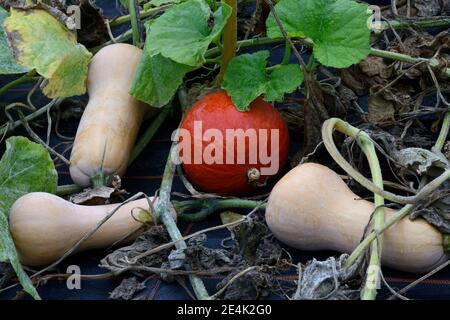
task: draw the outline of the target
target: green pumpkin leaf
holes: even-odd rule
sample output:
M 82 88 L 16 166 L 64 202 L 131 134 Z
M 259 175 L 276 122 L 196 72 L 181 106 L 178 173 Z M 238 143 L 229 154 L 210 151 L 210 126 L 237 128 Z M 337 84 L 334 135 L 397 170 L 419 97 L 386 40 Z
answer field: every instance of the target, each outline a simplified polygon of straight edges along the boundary
M 167 10 L 164 14 L 154 21 L 146 23 L 147 36 L 143 54 L 129 92 L 135 98 L 158 108 L 167 104 L 172 98 L 187 73 L 196 69 L 204 63 L 204 55 L 210 43 L 214 41 L 219 37 L 226 22 L 231 13 L 231 8 L 225 4 L 214 13 L 214 27 L 209 27 L 208 22 L 212 12 L 204 0 L 189 0 Z
M 8 17 L 8 12 L 1 7 L 0 8 L 0 74 L 18 74 L 27 72 L 28 70 L 27 68 L 17 63 L 9 46 L 6 33 L 3 27 L 4 20 Z
M 33 142 L 24 137 L 12 137 L 6 140 L 6 150 L 0 161 L 0 183 L 2 195 L 0 199 L 0 262 L 9 262 L 13 267 L 22 285 L 27 292 L 36 299 L 39 299 L 39 295 L 21 265 L 12 239 L 10 235 L 8 221 L 9 211 L 11 207 L 17 199 L 26 194 L 32 192 L 45 192 L 54 193 L 56 192 L 58 176 L 53 163 L 46 149 L 40 145 Z
M 370 51 L 370 30 L 368 26 L 368 20 L 372 14 L 368 11 L 368 5 L 359 3 L 352 0 L 281 0 L 276 4 L 275 9 L 287 32 L 290 37 L 308 37 L 314 42 L 314 55 L 317 60 L 324 65 L 339 68 L 345 68 L 357 63 L 367 57 Z M 272 38 L 281 38 L 282 34 L 274 17 L 270 15 L 266 22 L 268 36 Z
M 289 64 L 287 65 L 278 65 L 274 67 L 269 75 L 265 90 L 265 94 L 264 99 L 267 101 L 276 101 L 280 102 L 284 99 L 284 94 L 293 92 L 304 81 L 304 76 L 301 68 L 296 64 Z
M 268 58 L 270 54 L 269 51 L 264 50 L 251 54 L 244 54 L 236 57 L 230 61 L 224 76 L 224 80 L 222 86 L 231 97 L 233 102 L 239 111 L 248 111 L 250 103 L 260 95 L 264 95 L 264 100 L 269 101 L 281 101 L 286 93 L 291 93 L 303 82 L 304 76 L 300 66 L 295 64 L 273 66 L 269 72 L 266 68 Z
M 9 36 L 10 44 L 13 48 L 18 62 L 30 69 L 35 69 L 42 76 L 48 79 L 48 84 L 43 90 L 44 94 L 50 98 L 67 97 L 77 95 L 83 95 L 86 91 L 86 82 L 89 62 L 92 55 L 85 47 L 77 43 L 75 34 L 70 31 L 55 18 L 45 10 L 37 9 L 21 10 L 12 8 L 10 16 L 5 20 L 4 25 L 6 31 Z
M 160 55 L 150 56 L 145 50 L 135 75 L 130 91 L 130 95 L 141 101 L 143 101 L 154 107 L 160 108 L 169 102 L 182 82 L 186 73 L 194 69 L 193 67 L 182 65 Z
M 0 262 L 9 262 L 15 271 L 18 278 L 22 286 L 26 292 L 32 296 L 35 300 L 40 300 L 40 297 L 27 274 L 25 272 L 21 264 L 20 264 L 13 240 L 12 239 L 9 230 L 9 225 L 7 216 L 0 209 Z
M 200 67 L 205 62 L 204 55 L 210 43 L 216 40 L 219 36 L 224 27 L 227 20 L 231 14 L 231 6 L 224 4 L 213 14 L 214 24 L 212 28 L 208 25 L 211 14 L 211 9 L 204 0 L 188 0 L 169 9 L 151 24 L 147 34 L 146 49 L 148 55 L 153 56 L 159 54 L 180 64 L 196 67 Z

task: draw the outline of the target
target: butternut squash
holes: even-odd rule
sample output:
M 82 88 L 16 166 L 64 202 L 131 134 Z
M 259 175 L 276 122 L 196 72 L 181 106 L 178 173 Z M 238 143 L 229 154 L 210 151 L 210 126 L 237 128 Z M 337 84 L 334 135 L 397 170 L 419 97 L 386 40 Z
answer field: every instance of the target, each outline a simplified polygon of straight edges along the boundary
M 131 97 L 128 92 L 142 54 L 142 50 L 129 44 L 114 44 L 102 48 L 93 58 L 89 66 L 88 85 L 89 100 L 79 124 L 74 142 L 70 160 L 70 174 L 74 182 L 81 186 L 89 186 L 94 175 L 102 173 L 106 176 L 117 175 L 122 176 L 126 170 L 131 152 L 135 142 L 143 118 L 153 115 L 157 110 Z
M 366 227 L 374 210 L 374 204 L 368 201 L 362 200 L 352 192 L 340 177 L 332 170 L 319 164 L 309 163 L 298 166 L 286 174 L 274 187 L 269 198 L 266 213 L 267 224 L 277 239 L 293 247 L 304 250 L 331 250 L 348 253 L 352 252 L 361 241 Z M 382 254 L 382 264 L 399 270 L 418 273 L 428 272 L 449 258 L 444 252 L 441 233 L 423 220 L 412 221 L 406 217 L 393 226 L 384 233 L 384 240 Z M 394 210 L 385 208 L 387 218 L 393 214 Z
M 76 205 L 54 195 L 40 192 L 26 194 L 18 199 L 10 209 L 10 231 L 22 263 L 29 266 L 38 266 L 50 264 L 62 256 L 87 233 L 94 229 L 97 224 L 110 212 L 116 208 L 119 204 L 95 206 L 88 206 Z M 107 247 L 120 240 L 142 227 L 142 223 L 135 218 L 143 220 L 150 218 L 147 212 L 141 210 L 149 210 L 146 198 L 132 201 L 124 205 L 89 238 L 81 245 L 78 251 Z M 130 241 L 135 239 L 139 233 L 137 232 L 126 239 Z M 172 211 L 173 217 L 177 217 L 175 211 Z

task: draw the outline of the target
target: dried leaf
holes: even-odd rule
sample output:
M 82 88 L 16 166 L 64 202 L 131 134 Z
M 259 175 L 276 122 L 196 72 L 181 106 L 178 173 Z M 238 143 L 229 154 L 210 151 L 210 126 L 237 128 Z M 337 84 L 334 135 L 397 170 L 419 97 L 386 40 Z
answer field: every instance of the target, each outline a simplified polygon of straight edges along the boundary
M 121 284 L 113 290 L 110 294 L 110 299 L 117 300 L 130 300 L 134 297 L 136 293 L 144 289 L 145 289 L 145 284 L 143 282 L 139 282 L 137 278 L 135 277 L 131 277 L 126 279 L 122 280 Z
M 368 100 L 368 119 L 371 123 L 376 124 L 382 124 L 390 121 L 394 121 L 395 112 L 394 103 L 385 99 L 381 95 L 371 95 Z
M 262 299 L 268 297 L 270 293 L 273 286 L 273 278 L 270 274 L 253 270 L 252 270 L 236 279 L 235 281 L 228 286 L 226 290 L 222 299 L 225 300 L 251 300 Z M 217 285 L 218 290 L 219 289 L 226 285 L 235 275 L 243 270 L 237 270 L 230 274 Z
M 395 154 L 395 160 L 404 167 L 420 175 L 426 174 L 433 175 L 433 171 L 437 169 L 444 169 L 449 167 L 450 165 L 449 161 L 443 156 L 437 154 L 428 150 L 420 148 L 406 148 L 399 151 Z
M 439 15 L 441 12 L 441 0 L 416 0 L 413 2 L 413 6 L 417 9 L 417 16 L 423 17 L 427 17 Z
M 359 298 L 359 293 L 362 265 L 361 261 L 352 265 L 350 268 L 344 268 L 344 262 L 348 256 L 345 254 L 336 259 L 331 257 L 324 261 L 318 261 L 315 259 L 307 263 L 301 273 L 301 277 L 298 282 L 298 287 L 296 292 L 293 297 L 294 300 L 353 300 Z
M 96 205 L 105 204 L 109 200 L 111 196 L 117 189 L 104 186 L 100 186 L 92 189 L 91 188 L 85 189 L 82 193 L 75 194 L 70 197 L 69 201 L 78 204 L 83 204 Z
M 361 71 L 370 77 L 378 76 L 382 78 L 383 79 L 389 79 L 392 75 L 393 71 L 392 66 L 388 66 L 383 58 L 370 56 L 362 61 L 361 61 L 359 65 L 361 69 Z
M 450 184 L 448 181 L 439 189 L 433 193 L 428 197 L 420 202 L 416 207 L 414 211 L 410 214 L 410 218 L 413 220 L 420 217 L 424 219 L 429 223 L 434 226 L 442 232 L 450 235 Z
M 385 119 L 394 118 L 393 114 L 400 114 L 408 112 L 413 109 L 414 103 L 412 95 L 414 91 L 410 86 L 401 83 L 397 83 L 395 86 L 375 85 L 370 88 L 370 95 L 369 99 L 375 99 L 372 101 L 374 109 L 384 113 L 380 116 L 373 114 L 374 118 L 387 118 Z M 369 108 L 371 107 L 370 105 L 371 101 L 369 101 Z
M 202 234 L 193 238 L 189 239 L 188 246 L 184 251 L 187 260 L 192 267 L 196 270 L 211 270 L 227 266 L 235 266 L 237 261 L 236 257 L 231 251 L 223 249 L 215 249 L 209 248 L 205 246 L 207 238 L 205 234 Z

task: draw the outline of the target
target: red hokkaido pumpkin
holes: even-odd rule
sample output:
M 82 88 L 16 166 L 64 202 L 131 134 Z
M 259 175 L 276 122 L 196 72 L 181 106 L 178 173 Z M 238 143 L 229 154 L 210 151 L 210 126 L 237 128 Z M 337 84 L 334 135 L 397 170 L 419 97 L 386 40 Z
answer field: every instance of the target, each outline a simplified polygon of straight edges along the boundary
M 179 145 L 179 152 L 187 178 L 198 189 L 205 192 L 223 195 L 242 195 L 250 193 L 276 175 L 284 165 L 287 159 L 289 144 L 289 134 L 287 126 L 279 113 L 272 104 L 266 102 L 260 97 L 251 103 L 248 112 L 241 112 L 237 110 L 228 94 L 222 90 L 208 95 L 197 102 L 188 110 L 180 128 Z

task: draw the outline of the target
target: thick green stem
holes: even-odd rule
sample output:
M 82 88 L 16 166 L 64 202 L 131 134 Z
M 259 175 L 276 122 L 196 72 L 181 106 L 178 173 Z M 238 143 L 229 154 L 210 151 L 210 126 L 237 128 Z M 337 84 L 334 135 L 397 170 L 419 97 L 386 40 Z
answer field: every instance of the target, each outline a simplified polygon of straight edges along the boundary
M 445 115 L 443 121 L 443 122 L 439 136 L 436 142 L 434 147 L 431 149 L 435 152 L 441 152 L 445 144 L 446 143 L 450 128 L 450 111 L 447 111 Z
M 442 174 L 423 187 L 415 196 L 401 196 L 385 191 L 374 184 L 370 180 L 365 177 L 358 171 L 354 169 L 340 153 L 333 141 L 333 130 L 336 128 L 339 132 L 344 132 L 349 129 L 344 127 L 349 125 L 337 118 L 332 118 L 324 122 L 322 129 L 322 136 L 324 144 L 328 152 L 340 167 L 355 180 L 364 187 L 372 192 L 377 194 L 390 201 L 402 204 L 414 204 L 428 196 L 450 178 L 450 169 L 445 170 Z
M 372 241 L 370 258 L 366 282 L 361 294 L 361 300 L 374 300 L 377 292 L 377 285 L 379 281 L 380 271 L 379 273 L 383 238 L 380 231 L 385 222 L 384 203 L 384 198 L 381 196 L 375 193 L 375 205 L 376 209 L 373 215 L 373 231 L 378 234 L 377 241 Z M 373 141 L 368 134 L 340 119 L 335 119 L 335 128 L 342 133 L 355 139 L 367 158 L 371 172 L 373 183 L 382 190 L 383 188 L 383 181 L 381 169 Z
M 440 66 L 440 61 L 438 59 L 434 58 L 429 59 L 425 58 L 417 58 L 409 56 L 405 54 L 389 51 L 371 48 L 370 53 L 371 56 L 375 56 L 393 60 L 400 61 L 412 64 L 425 63 L 429 64 L 433 68 Z M 445 76 L 450 77 L 450 68 L 442 68 L 442 72 Z
M 447 111 L 445 115 L 444 116 L 443 123 L 441 128 L 440 133 L 436 142 L 432 149 L 433 152 L 437 153 L 441 153 L 444 146 L 447 140 L 450 128 L 450 111 Z M 450 245 L 450 235 L 448 234 L 443 234 L 443 238 L 444 250 L 447 254 L 449 251 Z M 427 183 L 427 176 L 423 176 L 421 180 L 420 187 L 421 188 L 423 188 Z
M 222 63 L 222 57 L 220 56 L 216 58 L 206 59 L 205 60 L 205 64 L 209 64 L 218 65 Z
M 237 41 L 237 0 L 224 0 L 222 1 L 232 8 L 232 12 L 224 28 L 223 35 L 223 51 L 221 68 L 219 74 L 217 78 L 217 83 L 222 84 L 225 73 L 229 63 L 236 55 Z
M 440 65 L 439 60 L 434 58 L 430 59 L 424 58 L 417 58 L 406 55 L 400 53 L 377 49 L 371 47 L 369 55 L 375 56 L 397 61 L 400 61 L 412 64 L 416 64 L 421 62 L 427 63 L 432 67 L 436 67 Z M 283 38 L 272 39 L 264 37 L 252 39 L 239 41 L 237 43 L 239 48 L 245 48 L 269 44 L 273 44 L 282 43 L 285 41 Z M 211 58 L 220 53 L 220 48 L 212 48 L 206 52 L 206 57 Z M 297 38 L 296 40 L 301 42 L 304 45 L 308 47 L 312 47 L 313 43 L 311 39 L 303 38 Z M 442 71 L 444 75 L 450 77 L 450 68 L 443 68 Z
M 36 75 L 35 77 L 36 73 L 34 69 L 33 70 L 14 80 L 8 83 L 2 87 L 0 89 L 0 96 L 4 95 L 6 93 L 13 88 L 14 88 L 20 85 L 37 81 L 40 77 Z
M 285 43 L 285 50 L 283 58 L 281 64 L 285 65 L 289 63 L 292 53 L 292 48 L 289 42 L 287 40 Z
M 137 14 L 137 9 L 136 11 L 137 4 L 135 0 L 128 0 L 128 8 L 130 15 L 132 29 L 132 33 L 133 45 L 138 46 L 139 48 L 140 40 L 140 36 L 139 17 Z
M 152 8 L 147 10 L 144 10 L 140 11 L 139 15 L 140 19 L 144 19 L 157 13 L 165 10 L 172 6 L 171 4 L 167 4 L 169 5 L 164 5 L 156 8 Z M 132 19 L 131 15 L 129 14 L 130 15 L 125 15 L 117 18 L 112 21 L 111 21 L 110 25 L 111 27 L 115 27 L 131 21 Z
M 378 161 L 376 158 L 368 158 L 372 174 L 374 180 L 374 184 L 369 181 L 357 171 L 344 159 L 335 146 L 332 138 L 333 128 L 339 131 L 355 137 L 363 150 L 367 149 L 364 153 L 375 153 L 374 146 L 370 138 L 367 134 L 339 119 L 334 118 L 325 121 L 322 130 L 322 135 L 325 146 L 335 161 L 353 178 L 365 187 L 375 193 L 375 200 L 376 210 L 374 220 L 374 229 L 353 252 L 347 260 L 345 267 L 350 267 L 367 248 L 372 243 L 372 249 L 368 276 L 361 297 L 363 299 L 374 299 L 376 296 L 376 286 L 378 282 L 381 251 L 378 247 L 374 246 L 381 243 L 381 241 L 372 242 L 376 239 L 381 240 L 381 235 L 385 230 L 410 213 L 415 206 L 416 202 L 430 194 L 440 186 L 445 181 L 450 178 L 450 170 L 446 170 L 443 174 L 428 184 L 426 184 L 426 180 L 422 179 L 420 192 L 416 196 L 410 197 L 402 197 L 389 193 L 385 193 L 382 188 L 382 179 Z M 383 197 L 386 195 L 395 202 L 409 203 L 404 199 L 415 200 L 405 206 L 385 223 L 381 219 L 381 215 L 377 218 L 378 212 L 384 203 Z M 442 144 L 439 140 L 444 140 L 448 134 L 450 117 L 446 114 L 441 132 L 438 141 L 435 146 L 437 151 Z M 360 142 L 367 139 L 369 149 Z M 446 243 L 447 239 L 444 236 L 443 243 Z M 379 176 L 376 172 L 380 172 Z
M 411 204 L 405 206 L 400 210 L 390 217 L 383 225 L 383 226 L 376 231 L 375 230 L 365 237 L 365 239 L 358 245 L 345 262 L 344 268 L 348 268 L 357 261 L 359 257 L 370 245 L 375 239 L 396 223 L 407 216 L 412 210 L 415 206 Z
M 381 265 L 381 257 L 383 240 L 382 233 L 377 237 L 377 241 L 372 242 L 371 254 L 369 264 L 369 273 L 368 271 L 365 285 L 361 295 L 362 300 L 374 300 L 376 297 L 380 274 L 379 270 Z M 360 137 L 359 145 L 363 150 L 368 160 L 374 184 L 383 189 L 383 180 L 380 166 L 372 140 L 367 136 L 358 134 L 355 138 Z M 374 203 L 376 208 L 373 218 L 373 229 L 377 234 L 385 222 L 384 199 L 381 195 L 374 194 Z
M 273 39 L 266 37 L 262 37 L 260 38 L 256 38 L 245 40 L 238 41 L 237 44 L 238 48 L 240 49 L 271 44 L 276 44 L 285 43 L 284 39 L 281 38 Z M 205 58 L 212 58 L 220 54 L 221 54 L 221 50 L 219 47 L 215 47 L 206 51 L 205 56 Z
M 90 178 L 90 180 L 92 188 L 97 188 L 105 186 L 109 185 L 108 184 L 108 180 L 109 178 L 102 172 L 104 171 L 99 171 Z
M 394 60 L 406 62 L 411 64 L 415 64 L 421 62 L 426 62 L 430 61 L 430 59 L 422 58 L 417 58 L 409 56 L 408 55 L 396 52 L 388 51 L 379 49 L 371 48 L 370 53 L 370 55 L 384 58 Z
M 176 248 L 180 250 L 186 249 L 187 245 L 182 236 L 171 214 L 171 207 L 170 200 L 173 178 L 175 172 L 176 166 L 172 160 L 172 159 L 177 151 L 176 142 L 173 142 L 165 168 L 161 185 L 159 192 L 159 196 L 157 204 L 155 208 L 159 218 L 165 226 L 170 236 L 172 241 L 177 241 Z M 189 278 L 197 299 L 202 300 L 208 299 L 209 295 L 201 279 L 195 275 L 190 275 Z M 190 265 L 185 265 L 186 269 L 190 271 Z
M 260 201 L 249 200 L 236 198 L 230 199 L 207 198 L 205 199 L 196 199 L 184 201 L 171 201 L 177 213 L 178 219 L 184 221 L 195 222 L 202 221 L 212 214 L 220 210 L 231 209 L 253 209 L 257 208 L 264 209 L 267 205 Z M 191 212 L 195 211 L 195 213 Z
M 153 137 L 167 117 L 171 109 L 171 104 L 163 108 L 156 118 L 152 121 L 150 125 L 136 144 L 133 149 L 130 156 L 129 164 L 133 162 L 141 153 L 149 142 Z
M 83 187 L 78 186 L 78 185 L 73 184 L 71 185 L 66 185 L 58 186 L 56 191 L 56 195 L 60 196 L 64 196 L 69 195 L 83 191 Z
M 409 28 L 415 26 L 423 28 L 440 27 L 450 26 L 450 18 L 433 18 L 431 19 L 427 18 L 425 19 L 411 21 L 405 20 L 407 21 L 390 21 L 389 23 L 385 22 L 381 22 L 381 28 L 376 30 L 378 32 L 389 30 L 392 28 L 395 29 L 400 29 Z
M 182 236 L 172 216 L 171 211 L 172 205 L 170 201 L 173 179 L 176 169 L 176 165 L 173 160 L 178 158 L 177 139 L 174 139 L 166 163 L 162 181 L 159 192 L 158 201 L 155 209 L 159 219 L 160 219 L 166 228 L 172 241 L 176 242 L 176 248 L 182 250 L 188 247 Z M 208 299 L 209 295 L 202 280 L 197 275 L 193 274 L 189 276 L 190 281 L 197 299 L 202 300 Z M 180 89 L 178 92 L 180 103 L 183 111 L 186 111 L 186 99 L 185 101 L 186 94 L 184 89 Z M 189 271 L 191 270 L 191 266 L 186 263 L 185 269 Z
M 315 70 L 318 64 L 318 62 L 317 64 L 313 53 L 312 52 L 309 58 L 307 66 L 307 70 L 312 73 L 314 73 Z

